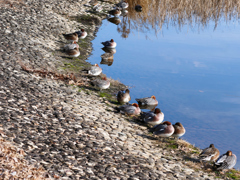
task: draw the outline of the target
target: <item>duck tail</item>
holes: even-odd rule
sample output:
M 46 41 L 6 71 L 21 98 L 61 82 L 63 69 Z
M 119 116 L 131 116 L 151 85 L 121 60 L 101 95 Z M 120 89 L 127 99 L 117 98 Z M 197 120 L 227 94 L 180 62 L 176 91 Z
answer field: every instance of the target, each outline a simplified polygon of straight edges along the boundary
M 156 129 L 157 125 L 156 125 L 148 130 L 150 131 L 148 132 L 154 133 L 155 132 L 157 128 Z
M 121 110 L 119 107 L 115 107 L 115 108 L 117 111 L 118 112 L 122 111 Z
M 139 105 L 141 102 L 141 100 L 136 98 L 135 100 L 138 102 Z
M 143 122 L 144 122 L 145 113 L 141 111 L 140 113 L 139 120 Z

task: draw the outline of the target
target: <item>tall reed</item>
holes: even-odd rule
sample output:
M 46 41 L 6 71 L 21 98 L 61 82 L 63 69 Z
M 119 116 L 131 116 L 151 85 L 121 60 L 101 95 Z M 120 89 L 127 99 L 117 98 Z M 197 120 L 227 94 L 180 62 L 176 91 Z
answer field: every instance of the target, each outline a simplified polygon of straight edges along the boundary
M 194 27 L 203 28 L 209 24 L 209 21 L 215 21 L 215 28 L 216 28 L 220 20 L 228 21 L 232 19 L 238 20 L 240 16 L 240 0 L 128 0 L 129 5 L 128 10 L 129 11 L 128 16 L 123 18 L 123 22 L 118 26 L 118 31 L 121 32 L 123 37 L 127 37 L 131 29 L 136 29 L 143 32 L 148 31 L 151 27 L 156 33 L 161 30 L 162 30 L 163 26 L 167 26 L 172 25 L 181 30 L 183 25 L 187 25 L 190 27 Z M 135 5 L 140 4 L 143 8 L 143 11 L 138 13 L 134 9 Z

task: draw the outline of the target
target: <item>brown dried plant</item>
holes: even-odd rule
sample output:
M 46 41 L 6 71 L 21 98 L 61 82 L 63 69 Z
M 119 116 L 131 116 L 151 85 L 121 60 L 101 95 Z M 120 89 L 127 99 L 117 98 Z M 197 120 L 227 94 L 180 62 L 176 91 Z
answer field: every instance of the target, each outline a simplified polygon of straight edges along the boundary
M 24 5 L 24 4 L 23 0 L 0 0 L 0 7 L 6 7 L 15 9 L 15 5 Z
M 233 18 L 238 19 L 240 16 L 240 0 L 228 0 L 230 1 L 222 0 L 153 0 L 128 0 L 129 5 L 128 10 L 128 16 L 123 18 L 122 22 L 118 27 L 118 31 L 121 32 L 123 37 L 127 37 L 131 29 L 135 29 L 142 32 L 147 31 L 151 28 L 157 33 L 162 30 L 163 26 L 167 26 L 172 25 L 181 30 L 182 26 L 187 24 L 190 28 L 194 26 L 198 26 L 198 28 L 203 28 L 208 25 L 210 21 L 215 21 L 215 29 L 222 18 L 226 21 L 233 19 Z M 137 4 L 141 5 L 144 10 L 138 14 L 134 9 Z
M 50 78 L 52 79 L 64 81 L 66 84 L 75 85 L 79 85 L 77 86 L 84 85 L 86 84 L 80 79 L 77 79 L 75 75 L 72 73 L 68 74 L 60 74 L 56 72 L 52 71 L 45 70 L 41 69 L 37 69 L 31 68 L 25 65 L 21 62 L 19 62 L 20 65 L 23 70 L 29 73 L 34 73 L 42 77 L 46 78 Z
M 42 167 L 35 167 L 34 165 L 30 165 L 24 158 L 25 154 L 23 150 L 14 146 L 10 143 L 6 141 L 1 137 L 0 138 L 0 179 L 27 179 L 31 180 L 36 179 L 40 180 L 43 179 L 53 179 L 48 177 L 47 178 L 48 174 Z

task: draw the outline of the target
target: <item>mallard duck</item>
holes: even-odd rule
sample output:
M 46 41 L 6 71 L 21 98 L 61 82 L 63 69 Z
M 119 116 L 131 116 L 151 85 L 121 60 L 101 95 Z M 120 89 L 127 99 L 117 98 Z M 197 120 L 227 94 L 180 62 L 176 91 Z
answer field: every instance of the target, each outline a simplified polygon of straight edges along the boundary
M 133 116 L 134 115 L 139 115 L 141 111 L 141 110 L 138 105 L 137 103 L 134 103 L 130 105 L 123 105 L 117 108 L 118 111 L 121 112 L 125 113 L 125 114 Z
M 155 96 L 154 95 L 150 97 L 136 99 L 136 101 L 137 101 L 139 105 L 157 105 L 158 103 L 158 101 L 157 101 Z
M 120 16 L 121 14 L 121 10 L 118 8 L 111 10 L 109 12 L 110 15 L 116 16 Z
M 116 45 L 116 41 L 115 43 L 113 39 L 112 39 L 109 41 L 102 42 L 100 43 L 104 45 L 104 47 L 109 48 L 115 48 L 117 44 Z
M 115 5 L 123 9 L 129 8 L 128 7 L 129 5 L 127 1 L 122 1 L 117 4 Z
M 119 91 L 117 95 L 117 101 L 122 104 L 124 103 L 128 103 L 131 99 L 130 94 L 130 90 L 128 89 L 126 89 L 124 93 L 124 91 Z
M 141 113 L 141 117 L 143 120 L 143 121 L 152 125 L 157 125 L 161 123 L 164 119 L 164 112 L 163 114 L 159 108 L 157 108 L 156 108 L 153 113 L 153 111 L 143 112 Z
M 65 51 L 68 56 L 73 57 L 78 57 L 80 54 L 80 52 L 78 48 L 76 46 L 74 49 L 70 49 L 66 51 Z
M 65 45 L 63 49 L 65 50 L 63 51 L 73 50 L 71 49 L 79 48 L 79 44 L 78 46 L 77 42 L 73 41 L 72 43 L 68 44 Z
M 104 77 L 101 79 L 94 79 L 96 80 L 92 81 L 93 85 L 99 87 L 100 89 L 100 90 L 109 88 L 110 86 L 110 81 L 106 79 L 108 78 Z
M 210 144 L 210 146 L 204 149 L 203 150 L 199 156 L 200 161 L 216 161 L 218 158 L 220 154 L 219 150 L 216 148 L 215 148 L 214 144 Z
M 158 135 L 160 137 L 170 137 L 174 132 L 174 128 L 171 123 L 172 122 L 166 121 L 161 124 L 155 125 L 152 129 L 151 127 L 151 132 L 152 130 L 154 135 Z
M 76 33 L 72 33 L 68 34 L 63 34 L 64 38 L 69 41 L 73 42 L 75 42 L 73 41 L 78 42 L 78 34 Z
M 78 38 L 80 39 L 84 39 L 87 35 L 87 32 L 83 29 L 82 29 L 79 31 L 74 32 L 78 34 Z
M 236 155 L 231 152 L 233 151 L 228 150 L 230 151 L 228 151 L 224 154 L 223 154 L 219 157 L 215 163 L 215 166 L 217 167 L 217 171 L 218 170 L 230 169 L 234 167 L 237 161 L 237 159 Z
M 97 76 L 101 74 L 102 70 L 102 68 L 100 68 L 98 64 L 94 64 L 96 65 L 91 66 L 90 71 L 89 69 L 88 74 L 95 76 Z

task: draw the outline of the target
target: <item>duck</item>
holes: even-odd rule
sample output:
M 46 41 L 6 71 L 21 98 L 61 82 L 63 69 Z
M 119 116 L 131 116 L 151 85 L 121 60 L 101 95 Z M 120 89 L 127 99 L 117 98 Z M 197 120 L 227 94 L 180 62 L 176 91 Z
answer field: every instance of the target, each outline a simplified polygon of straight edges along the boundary
M 77 33 L 79 39 L 83 39 L 87 36 L 87 32 L 83 29 L 82 29 L 79 31 L 74 32 Z
M 158 105 L 140 105 L 139 103 L 139 107 L 142 109 L 147 109 L 151 111 L 154 111 L 157 106 Z
M 174 127 L 173 127 L 171 122 L 167 121 L 166 121 L 161 124 L 156 125 L 152 128 L 149 130 L 153 131 L 153 133 L 154 135 L 158 135 L 160 137 L 170 137 L 174 132 Z
M 142 6 L 141 5 L 137 5 L 136 4 L 135 9 L 137 12 L 141 12 L 142 10 Z
M 79 48 L 79 46 L 76 41 L 71 42 L 73 43 L 67 44 L 65 45 L 63 49 L 65 50 L 63 51 L 67 51 L 75 48 Z
M 129 5 L 127 1 L 122 1 L 117 4 L 115 5 L 123 9 L 129 8 L 128 7 Z
M 99 4 L 98 0 L 92 0 L 88 2 L 90 3 L 89 4 L 94 7 L 98 5 Z
M 174 132 L 172 136 L 178 138 L 179 138 L 184 135 L 186 131 L 182 124 L 179 122 L 178 122 L 173 125 L 174 129 Z
M 218 158 L 220 154 L 219 150 L 216 148 L 215 148 L 214 144 L 210 144 L 210 146 L 202 150 L 201 154 L 199 156 L 200 161 L 213 161 L 215 162 Z
M 96 79 L 93 81 L 92 82 L 93 85 L 99 87 L 101 92 L 102 89 L 108 89 L 110 86 L 110 81 L 106 79 L 108 78 L 104 77 L 101 79 Z
M 117 99 L 118 103 L 123 104 L 124 103 L 128 103 L 131 99 L 130 94 L 130 90 L 128 89 L 126 89 L 124 93 L 124 91 L 119 91 L 117 95 Z
M 67 55 L 69 55 L 71 57 L 78 57 L 80 54 L 79 48 L 75 47 L 74 49 L 70 49 L 65 51 Z
M 153 111 L 155 112 L 151 111 L 141 113 L 141 117 L 143 120 L 143 121 L 147 123 L 155 126 L 156 125 L 160 124 L 164 119 L 164 113 L 162 112 L 161 111 L 159 108 L 157 108 Z
M 228 150 L 230 151 L 228 151 L 224 154 L 223 154 L 219 157 L 215 163 L 215 166 L 217 167 L 217 171 L 218 170 L 230 169 L 234 167 L 237 161 L 237 159 L 236 155 L 231 152 L 233 151 Z
M 63 34 L 64 38 L 69 41 L 71 42 L 75 42 L 73 41 L 78 42 L 78 35 L 75 31 L 75 33 L 65 34 Z
M 126 114 L 131 116 L 138 115 L 140 114 L 141 110 L 138 105 L 137 103 L 132 103 L 134 104 L 129 104 L 123 105 L 117 108 L 118 111 L 121 112 L 125 113 Z
M 99 4 L 95 6 L 94 5 L 93 10 L 97 12 L 101 12 L 103 9 L 102 5 Z
M 104 45 L 104 47 L 109 48 L 115 48 L 117 44 L 116 45 L 116 41 L 115 43 L 113 39 L 112 39 L 109 41 L 102 42 L 100 43 Z
M 95 76 L 97 76 L 101 74 L 102 72 L 102 68 L 100 68 L 98 64 L 94 64 L 96 65 L 91 66 L 90 71 L 89 69 L 88 74 Z
M 155 96 L 154 95 L 150 97 L 136 99 L 136 101 L 137 101 L 139 105 L 157 105 L 158 103 L 158 101 L 157 101 Z
M 115 8 L 117 9 L 110 10 L 108 13 L 111 15 L 116 16 L 114 17 L 119 16 L 121 15 L 121 11 L 120 8 Z

